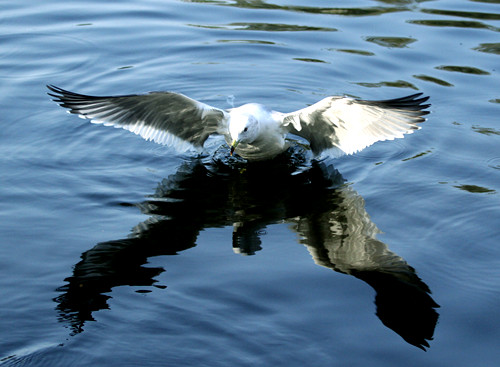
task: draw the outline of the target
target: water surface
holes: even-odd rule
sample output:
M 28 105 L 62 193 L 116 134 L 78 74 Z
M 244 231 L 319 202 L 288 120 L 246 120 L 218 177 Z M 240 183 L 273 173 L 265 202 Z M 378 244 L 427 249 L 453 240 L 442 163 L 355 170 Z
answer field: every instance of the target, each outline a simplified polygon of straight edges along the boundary
M 94 1 L 20 1 L 4 4 L 0 18 L 1 150 L 0 226 L 1 318 L 0 365 L 101 366 L 248 366 L 252 365 L 369 366 L 495 366 L 499 358 L 499 250 L 500 130 L 499 53 L 500 8 L 497 1 L 377 1 L 337 2 L 299 1 L 125 1 L 109 3 Z M 401 140 L 379 143 L 354 156 L 311 163 L 299 147 L 274 161 L 256 165 L 227 164 L 227 149 L 213 145 L 202 155 L 177 153 L 124 131 L 93 125 L 66 113 L 46 96 L 46 83 L 83 93 L 105 95 L 173 90 L 221 108 L 255 101 L 284 112 L 300 109 L 330 94 L 343 94 L 368 99 L 393 98 L 422 91 L 431 97 L 432 112 L 420 131 Z

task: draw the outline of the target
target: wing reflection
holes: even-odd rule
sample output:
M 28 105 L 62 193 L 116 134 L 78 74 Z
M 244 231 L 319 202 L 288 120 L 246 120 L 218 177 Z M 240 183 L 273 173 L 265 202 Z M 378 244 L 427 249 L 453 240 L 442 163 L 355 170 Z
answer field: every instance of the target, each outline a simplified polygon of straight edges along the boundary
M 186 163 L 177 173 L 162 181 L 154 194 L 142 203 L 136 204 L 149 218 L 135 227 L 129 238 L 101 243 L 82 254 L 82 260 L 75 265 L 72 276 L 66 279 L 67 284 L 58 289 L 62 294 L 55 299 L 60 319 L 70 324 L 73 333 L 81 332 L 85 321 L 93 320 L 91 312 L 107 308 L 108 292 L 114 287 L 121 285 L 148 286 L 155 285 L 154 278 L 165 269 L 145 267 L 148 257 L 178 253 L 196 245 L 199 232 L 206 228 L 233 226 L 233 248 L 236 253 L 252 255 L 261 249 L 260 236 L 269 224 L 288 222 L 297 233 L 317 264 L 362 279 L 376 290 L 377 315 L 385 325 L 400 335 L 409 343 L 425 350 L 432 338 L 438 315 L 434 308 L 439 307 L 430 296 L 430 291 L 404 259 L 390 251 L 386 245 L 376 239 L 377 228 L 364 209 L 364 200 L 349 186 L 344 184 L 342 176 L 331 166 L 315 162 L 310 168 L 300 170 L 300 160 L 289 156 L 282 160 L 246 165 L 242 168 L 237 165 L 228 166 L 216 161 L 203 162 L 199 159 Z
M 350 187 L 344 186 L 336 191 L 336 205 L 329 210 L 312 211 L 308 214 L 295 220 L 296 231 L 302 236 L 301 241 L 308 249 L 316 264 L 347 274 L 352 275 L 364 281 L 374 288 L 376 292 L 375 303 L 377 307 L 377 315 L 385 325 L 399 334 L 407 342 L 424 350 L 429 346 L 427 341 L 432 339 L 438 315 L 434 308 L 439 307 L 430 296 L 430 289 L 417 275 L 414 269 L 402 258 L 389 250 L 386 244 L 376 239 L 376 235 L 379 231 L 364 209 L 364 200 Z

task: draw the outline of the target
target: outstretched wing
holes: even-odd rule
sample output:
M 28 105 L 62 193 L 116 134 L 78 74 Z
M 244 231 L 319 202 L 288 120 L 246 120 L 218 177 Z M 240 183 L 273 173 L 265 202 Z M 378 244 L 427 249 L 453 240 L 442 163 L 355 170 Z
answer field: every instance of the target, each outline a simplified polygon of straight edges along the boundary
M 419 128 L 418 124 L 425 121 L 424 115 L 429 114 L 424 109 L 428 108 L 431 104 L 423 104 L 430 97 L 422 97 L 422 92 L 401 98 L 379 101 L 367 101 L 345 97 L 334 96 L 328 97 L 306 108 L 284 115 L 283 124 L 292 133 L 308 140 L 314 153 L 318 154 L 325 150 L 337 148 L 339 155 L 346 154 L 352 154 L 365 148 L 378 141 L 389 140 L 396 138 L 401 138 Z
M 227 124 L 228 114 L 224 111 L 194 100 L 183 95 L 171 92 L 155 92 L 139 95 L 109 96 L 105 97 L 84 95 L 70 92 L 52 85 L 47 85 L 52 93 L 48 93 L 58 103 L 63 107 L 69 108 L 70 112 L 91 120 L 91 122 L 123 128 L 154 142 L 166 145 L 181 146 L 183 142 L 187 142 L 196 147 L 201 147 L 210 134 L 225 134 L 227 130 Z

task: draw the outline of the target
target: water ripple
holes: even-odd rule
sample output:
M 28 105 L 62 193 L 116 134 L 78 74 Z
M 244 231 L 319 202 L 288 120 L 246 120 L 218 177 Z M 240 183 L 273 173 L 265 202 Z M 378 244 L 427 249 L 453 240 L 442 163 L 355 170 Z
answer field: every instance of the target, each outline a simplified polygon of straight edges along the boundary
M 481 43 L 480 45 L 472 49 L 474 50 L 482 52 L 489 53 L 493 54 L 500 55 L 500 43 Z
M 408 88 L 418 90 L 418 89 L 414 84 L 407 81 L 401 80 L 395 80 L 397 81 L 392 81 L 370 82 L 361 82 L 353 83 L 364 87 L 373 88 L 387 87 Z
M 500 14 L 492 13 L 479 12 L 461 11 L 452 10 L 430 9 L 423 9 L 420 11 L 424 13 L 458 17 L 475 19 L 488 20 L 500 20 Z
M 305 26 L 289 24 L 266 23 L 240 22 L 223 25 L 219 25 L 189 24 L 189 26 L 209 29 L 226 30 L 260 31 L 271 32 L 299 32 L 310 31 L 333 32 L 338 30 L 334 28 L 325 27 Z
M 222 40 L 217 40 L 218 43 L 225 43 L 244 44 L 253 44 L 272 45 L 276 45 L 277 43 L 270 41 L 251 39 L 220 39 Z
M 467 66 L 445 65 L 440 65 L 442 66 L 438 66 L 434 69 L 441 70 L 452 72 L 457 72 L 466 74 L 485 75 L 490 75 L 490 73 L 488 72 L 475 67 Z
M 409 148 L 407 142 L 402 139 L 396 139 L 387 143 L 381 143 L 357 153 L 356 155 L 365 159 L 370 160 L 376 160 L 377 164 L 384 163 L 385 161 L 408 155 Z
M 454 187 L 459 189 L 463 191 L 466 191 L 472 193 L 486 193 L 490 194 L 492 193 L 496 193 L 496 190 L 490 189 L 486 187 L 476 185 L 472 184 L 463 184 L 459 185 L 454 185 Z
M 24 33 L 22 34 L 13 34 L 0 36 L 0 43 L 2 43 L 4 49 L 9 50 L 8 54 L 3 54 L 0 60 L 0 79 L 30 78 L 44 76 L 59 75 L 70 71 L 75 73 L 89 65 L 92 60 L 95 60 L 94 54 L 86 50 L 96 49 L 94 45 L 87 41 L 78 38 L 60 35 Z M 66 52 L 62 56 L 55 51 L 63 47 L 65 48 Z
M 454 85 L 446 81 L 432 76 L 426 75 L 413 75 L 414 78 L 425 81 L 437 84 L 438 85 L 448 87 L 453 87 Z
M 326 14 L 357 17 L 370 16 L 377 16 L 390 13 L 408 11 L 410 8 L 406 6 L 379 6 L 351 8 L 341 7 L 324 7 L 302 6 L 296 6 L 292 5 L 288 6 L 284 6 L 261 1 L 239 1 L 237 0 L 233 2 L 221 3 L 217 3 L 217 5 L 231 6 L 240 8 L 255 9 L 265 9 L 280 10 L 316 14 Z M 210 0 L 197 0 L 199 2 L 214 3 Z
M 490 204 L 475 208 L 473 215 L 469 210 L 459 211 L 455 214 L 444 217 L 437 221 L 434 227 L 429 228 L 426 236 L 433 237 L 436 243 L 448 244 L 451 246 L 443 246 L 434 249 L 431 255 L 435 258 L 447 258 L 451 261 L 441 262 L 438 267 L 428 268 L 429 272 L 447 281 L 451 285 L 477 293 L 487 294 L 498 293 L 498 284 L 496 246 L 498 235 L 498 228 L 479 226 L 484 218 L 498 218 L 498 208 L 496 200 L 490 200 Z M 459 229 L 456 235 L 449 234 L 441 236 L 444 228 L 454 228 Z M 476 194 L 477 188 L 471 191 L 471 185 L 460 185 L 459 189 Z M 478 233 L 481 233 L 482 241 L 476 241 Z
M 495 158 L 488 159 L 487 162 L 487 166 L 494 169 L 499 170 L 500 170 L 500 157 L 493 157 Z
M 331 50 L 339 52 L 364 56 L 375 56 L 375 53 L 369 51 L 353 49 L 328 49 L 329 51 Z
M 478 133 L 489 136 L 496 135 L 500 135 L 500 131 L 496 129 L 487 127 L 483 127 L 478 125 L 473 125 L 472 128 L 472 130 Z
M 441 20 L 430 19 L 426 20 L 408 20 L 408 23 L 412 24 L 428 26 L 437 27 L 450 27 L 463 28 L 486 29 L 491 30 L 497 32 L 500 30 L 498 27 L 491 26 L 481 22 L 475 21 L 453 20 Z
M 408 46 L 410 44 L 417 41 L 416 39 L 408 37 L 381 37 L 372 36 L 368 37 L 364 37 L 366 41 L 374 43 L 380 46 L 386 47 L 389 48 L 404 48 Z

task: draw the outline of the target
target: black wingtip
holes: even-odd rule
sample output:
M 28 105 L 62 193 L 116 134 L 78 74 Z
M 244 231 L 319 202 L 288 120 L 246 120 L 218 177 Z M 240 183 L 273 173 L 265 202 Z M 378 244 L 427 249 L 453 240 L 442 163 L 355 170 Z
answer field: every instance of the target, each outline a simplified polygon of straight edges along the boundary
M 53 100 L 56 102 L 62 102 L 61 98 L 66 94 L 71 93 L 63 89 L 51 84 L 47 84 L 46 87 L 53 93 L 48 92 L 46 93 L 50 96 L 54 98 Z
M 52 84 L 47 84 L 46 87 L 52 92 L 57 93 L 61 93 L 65 91 L 63 89 L 56 86 Z
M 391 108 L 418 112 L 420 116 L 425 115 L 430 113 L 430 111 L 424 111 L 431 106 L 431 103 L 423 104 L 431 98 L 428 96 L 424 96 L 422 92 L 417 93 L 402 97 L 393 99 L 373 101 L 366 101 L 370 104 L 372 104 Z
M 46 87 L 51 91 L 54 93 L 56 93 L 55 97 L 68 96 L 77 96 L 80 94 L 74 93 L 69 91 L 51 84 L 47 84 Z M 54 95 L 50 93 L 46 93 L 52 96 L 54 96 Z

